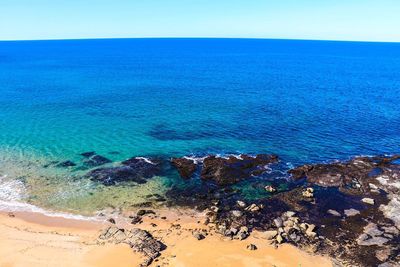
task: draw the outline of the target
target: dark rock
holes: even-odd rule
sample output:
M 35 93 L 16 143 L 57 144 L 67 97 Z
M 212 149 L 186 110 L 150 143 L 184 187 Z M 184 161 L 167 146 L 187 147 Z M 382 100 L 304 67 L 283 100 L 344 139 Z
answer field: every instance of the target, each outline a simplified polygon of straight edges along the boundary
M 114 185 L 121 182 L 135 182 L 141 184 L 146 183 L 146 179 L 150 178 L 161 173 L 161 162 L 156 160 L 150 160 L 143 158 L 132 158 L 122 162 L 121 166 L 101 168 L 95 169 L 89 172 L 86 176 L 95 181 L 98 181 L 106 185 Z
M 111 224 L 116 224 L 116 223 L 115 219 L 111 218 L 107 220 L 109 221 L 107 222 L 113 223 Z
M 197 239 L 197 240 L 201 240 L 205 239 L 205 237 L 202 233 L 198 232 L 194 232 L 193 235 L 193 237 Z
M 94 156 L 96 153 L 93 151 L 88 151 L 90 152 L 86 152 L 79 154 L 82 156 L 86 158 L 88 158 Z
M 248 250 L 253 250 L 251 251 L 257 250 L 257 246 L 253 244 L 249 244 L 247 247 Z
M 77 165 L 73 162 L 69 160 L 61 162 L 57 164 L 56 163 L 56 167 L 72 167 Z
M 142 223 L 142 217 L 140 216 L 134 216 L 130 219 L 132 219 L 131 224 L 138 224 Z
M 203 163 L 203 167 L 201 173 L 201 178 L 205 180 L 210 180 L 221 186 L 233 184 L 245 179 L 249 178 L 254 175 L 259 175 L 265 171 L 265 165 L 273 163 L 278 161 L 277 156 L 273 155 L 267 155 L 261 154 L 254 157 L 246 155 L 241 155 L 241 158 L 231 156 L 228 158 L 223 158 L 214 156 L 210 156 L 204 159 Z
M 172 165 L 176 167 L 179 173 L 182 178 L 189 178 L 193 175 L 196 170 L 197 166 L 194 161 L 195 160 L 184 158 L 172 158 L 171 161 Z
M 94 167 L 103 165 L 109 163 L 113 162 L 109 159 L 100 155 L 94 155 L 88 158 L 88 159 L 84 161 L 84 164 L 88 167 Z

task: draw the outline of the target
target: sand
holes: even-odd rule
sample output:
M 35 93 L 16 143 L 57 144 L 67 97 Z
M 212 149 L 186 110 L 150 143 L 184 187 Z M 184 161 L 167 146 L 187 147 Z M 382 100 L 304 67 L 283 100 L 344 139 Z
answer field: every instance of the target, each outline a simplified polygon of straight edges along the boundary
M 65 266 L 72 267 L 113 267 L 138 266 L 142 261 L 142 256 L 132 251 L 126 244 L 108 244 L 102 245 L 95 241 L 100 231 L 111 224 L 104 220 L 99 222 L 74 220 L 50 217 L 36 213 L 13 213 L 14 217 L 10 216 L 6 213 L 0 213 L 0 267 L 39 267 L 50 266 L 61 267 Z M 302 266 L 332 266 L 330 259 L 322 256 L 311 255 L 290 245 L 283 245 L 276 249 L 267 243 L 261 233 L 255 232 L 248 238 L 242 241 L 225 239 L 217 234 L 210 234 L 203 240 L 199 241 L 192 236 L 192 230 L 206 227 L 196 221 L 202 218 L 193 215 L 188 216 L 177 213 L 166 213 L 167 219 L 153 218 L 146 217 L 143 223 L 137 226 L 150 232 L 157 238 L 167 245 L 167 248 L 152 266 L 234 266 L 247 266 L 251 267 L 264 266 Z M 253 251 L 246 249 L 248 244 L 255 244 L 258 249 Z M 120 227 L 127 227 L 126 222 L 116 220 Z

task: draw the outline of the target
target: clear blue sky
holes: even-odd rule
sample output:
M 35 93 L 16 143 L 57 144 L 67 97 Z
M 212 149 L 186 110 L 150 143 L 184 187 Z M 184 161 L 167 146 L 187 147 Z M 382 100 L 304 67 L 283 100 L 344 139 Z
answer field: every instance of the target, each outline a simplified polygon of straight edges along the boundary
M 0 40 L 35 39 L 98 38 L 145 37 L 234 37 L 267 38 L 323 39 L 340 40 L 400 41 L 400 0 L 239 0 L 50 0 L 0 0 Z

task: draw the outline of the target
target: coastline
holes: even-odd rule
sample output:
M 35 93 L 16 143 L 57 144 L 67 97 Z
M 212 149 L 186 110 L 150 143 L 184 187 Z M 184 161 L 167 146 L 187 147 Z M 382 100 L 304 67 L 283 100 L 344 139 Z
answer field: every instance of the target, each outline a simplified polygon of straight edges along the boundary
M 96 241 L 101 230 L 113 225 L 105 220 L 100 222 L 76 220 L 57 217 L 50 217 L 39 213 L 23 212 L 8 213 L 0 211 L 0 267 L 32 266 L 77 266 L 82 267 L 139 266 L 143 260 L 143 256 L 134 252 L 127 244 L 101 244 Z M 309 254 L 291 245 L 285 244 L 276 248 L 268 243 L 262 236 L 260 232 L 254 232 L 245 241 L 230 240 L 219 235 L 210 233 L 204 240 L 197 240 L 192 234 L 194 230 L 205 228 L 203 224 L 199 223 L 203 215 L 195 213 L 182 213 L 172 210 L 156 210 L 158 216 L 146 216 L 141 224 L 137 226 L 132 225 L 128 228 L 139 228 L 147 231 L 168 246 L 150 266 L 293 266 L 332 266 L 330 258 Z M 117 220 L 117 226 L 127 228 L 126 222 Z M 250 244 L 254 244 L 258 250 L 249 250 L 245 248 Z M 181 227 L 175 227 L 178 223 Z

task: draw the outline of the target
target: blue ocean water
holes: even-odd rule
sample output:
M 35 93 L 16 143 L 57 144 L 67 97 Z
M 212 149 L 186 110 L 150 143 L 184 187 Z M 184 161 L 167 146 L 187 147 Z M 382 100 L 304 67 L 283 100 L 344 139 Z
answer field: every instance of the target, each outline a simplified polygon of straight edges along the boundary
M 400 43 L 379 43 L 279 40 L 234 39 L 106 39 L 100 40 L 32 41 L 0 42 L 0 149 L 8 153 L 31 154 L 54 160 L 76 159 L 79 153 L 93 150 L 114 160 L 120 160 L 133 156 L 161 155 L 168 156 L 214 153 L 275 153 L 288 163 L 297 164 L 347 158 L 362 154 L 400 153 Z

